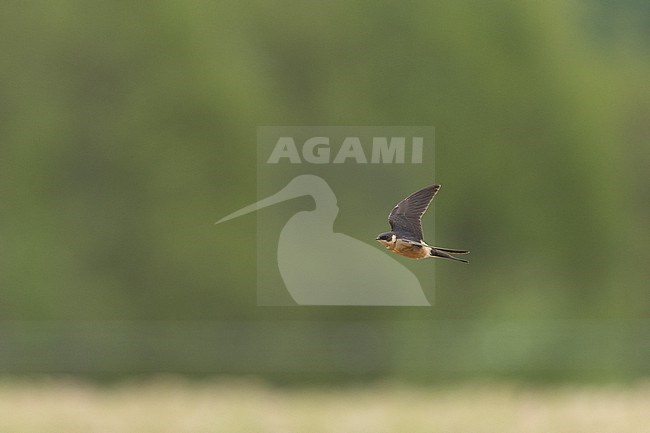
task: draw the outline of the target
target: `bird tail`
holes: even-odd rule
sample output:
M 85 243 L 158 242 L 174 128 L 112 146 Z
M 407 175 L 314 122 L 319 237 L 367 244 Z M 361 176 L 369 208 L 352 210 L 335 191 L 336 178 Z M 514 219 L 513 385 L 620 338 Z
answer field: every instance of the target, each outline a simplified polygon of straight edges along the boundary
M 445 258 L 466 263 L 468 263 L 468 261 L 463 259 L 457 258 L 446 252 L 446 250 L 436 249 L 438 248 L 432 248 L 430 251 L 430 256 L 434 257 L 438 257 Z M 462 254 L 466 253 L 465 251 L 464 253 L 460 253 Z
M 469 252 L 470 251 L 464 250 L 451 249 L 447 248 L 435 247 L 435 249 L 449 253 L 462 254 L 468 254 Z

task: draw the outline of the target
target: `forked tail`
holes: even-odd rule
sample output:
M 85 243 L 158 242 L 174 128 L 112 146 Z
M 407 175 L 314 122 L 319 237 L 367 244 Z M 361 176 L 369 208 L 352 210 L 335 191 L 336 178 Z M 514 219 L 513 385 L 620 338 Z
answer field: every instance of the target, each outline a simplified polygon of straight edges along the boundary
M 432 248 L 429 254 L 433 257 L 438 257 L 445 258 L 466 263 L 469 261 L 455 257 L 447 252 L 454 252 L 460 254 L 465 254 L 469 253 L 468 251 L 460 250 L 441 249 L 437 248 Z
M 435 249 L 449 253 L 462 254 L 467 254 L 470 252 L 466 250 L 448 249 L 450 248 L 435 247 Z

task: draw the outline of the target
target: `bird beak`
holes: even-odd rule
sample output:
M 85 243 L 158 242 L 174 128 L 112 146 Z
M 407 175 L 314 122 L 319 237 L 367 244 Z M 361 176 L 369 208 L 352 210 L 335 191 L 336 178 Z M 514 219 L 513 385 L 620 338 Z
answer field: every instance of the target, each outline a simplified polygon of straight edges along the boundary
M 275 194 L 243 208 L 229 215 L 224 217 L 214 224 L 218 224 L 244 215 L 272 205 L 303 196 L 310 196 L 314 199 L 317 208 L 322 206 L 330 210 L 338 211 L 338 207 L 336 207 L 336 197 L 330 187 L 322 178 L 312 175 L 300 175 L 291 180 L 284 188 Z
M 296 198 L 305 195 L 312 195 L 310 192 L 301 187 L 301 184 L 295 183 L 295 179 L 277 193 L 239 210 L 222 218 L 214 224 L 218 224 L 244 215 L 272 205 Z
M 218 224 L 244 215 L 258 210 L 296 197 L 297 196 L 293 194 L 285 188 L 279 192 L 271 196 L 261 200 L 256 203 L 252 204 L 241 209 L 231 214 L 224 217 L 214 224 Z
M 380 239 L 378 235 L 375 240 L 379 241 Z

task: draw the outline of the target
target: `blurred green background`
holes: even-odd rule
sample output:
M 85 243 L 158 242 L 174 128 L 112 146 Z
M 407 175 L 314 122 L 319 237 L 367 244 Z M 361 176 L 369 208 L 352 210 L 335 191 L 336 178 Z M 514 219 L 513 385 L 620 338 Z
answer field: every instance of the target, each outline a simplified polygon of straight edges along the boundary
M 650 185 L 650 8 L 645 1 L 538 2 L 500 1 L 216 2 L 211 1 L 93 2 L 71 1 L 5 2 L 0 23 L 0 374 L 66 373 L 101 379 L 152 373 L 257 375 L 281 382 L 333 382 L 383 377 L 414 381 L 440 381 L 463 378 L 504 377 L 544 381 L 630 381 L 649 374 Z M 437 266 L 437 289 L 434 308 L 262 308 L 255 304 L 255 215 L 218 227 L 213 222 L 255 200 L 255 139 L 258 125 L 431 125 L 436 127 L 436 180 L 449 190 L 436 213 L 437 242 L 472 250 L 470 266 Z M 404 177 L 404 190 L 410 192 L 413 180 Z M 385 230 L 383 215 L 375 231 Z M 369 201 L 382 194 L 368 191 Z

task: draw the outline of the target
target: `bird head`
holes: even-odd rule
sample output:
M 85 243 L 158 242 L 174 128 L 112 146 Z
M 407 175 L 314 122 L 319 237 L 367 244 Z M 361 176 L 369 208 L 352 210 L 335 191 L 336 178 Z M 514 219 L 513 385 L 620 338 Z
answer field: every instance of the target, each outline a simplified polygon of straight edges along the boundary
M 390 245 L 394 243 L 396 239 L 396 234 L 393 232 L 386 232 L 379 234 L 376 238 L 376 240 L 388 248 L 389 246 Z

